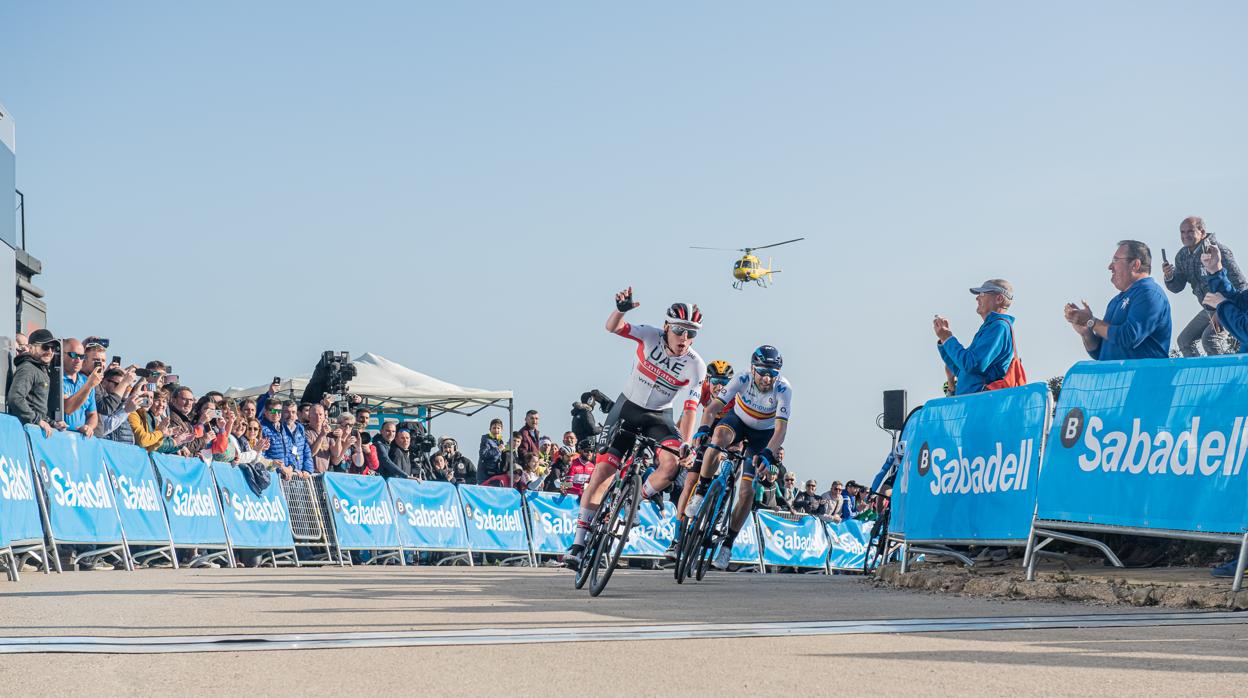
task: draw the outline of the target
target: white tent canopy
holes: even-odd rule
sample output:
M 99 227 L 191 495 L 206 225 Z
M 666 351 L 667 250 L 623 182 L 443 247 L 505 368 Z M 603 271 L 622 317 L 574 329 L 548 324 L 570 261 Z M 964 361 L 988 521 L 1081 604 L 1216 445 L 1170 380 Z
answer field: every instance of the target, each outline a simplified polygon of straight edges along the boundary
M 349 383 L 350 392 L 363 398 L 368 406 L 384 411 L 406 413 L 418 407 L 428 407 L 430 419 L 443 412 L 472 415 L 489 406 L 496 405 L 509 409 L 513 394 L 510 390 L 485 390 L 461 387 L 416 371 L 372 353 L 365 353 L 352 361 L 358 373 Z M 308 384 L 311 373 L 283 380 L 280 389 L 281 394 L 301 397 Z M 268 390 L 269 384 L 246 388 L 231 388 L 226 393 L 229 397 L 236 398 L 260 395 Z

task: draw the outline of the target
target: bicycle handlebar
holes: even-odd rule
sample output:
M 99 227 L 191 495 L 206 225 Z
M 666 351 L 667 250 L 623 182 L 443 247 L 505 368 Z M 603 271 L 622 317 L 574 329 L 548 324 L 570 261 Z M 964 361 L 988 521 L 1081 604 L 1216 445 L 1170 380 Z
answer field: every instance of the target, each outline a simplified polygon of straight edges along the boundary
M 681 451 L 666 446 L 654 439 L 620 425 L 617 431 L 630 435 L 643 444 L 655 450 L 661 450 L 669 452 L 678 457 L 683 457 Z

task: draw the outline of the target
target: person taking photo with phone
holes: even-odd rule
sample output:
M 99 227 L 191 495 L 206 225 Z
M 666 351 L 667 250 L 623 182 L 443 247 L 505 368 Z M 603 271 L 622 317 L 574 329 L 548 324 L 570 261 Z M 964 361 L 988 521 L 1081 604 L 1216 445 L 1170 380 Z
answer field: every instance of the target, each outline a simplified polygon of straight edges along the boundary
M 1201 307 L 1177 336 L 1178 350 L 1186 357 L 1205 355 L 1229 354 L 1228 333 L 1216 315 L 1203 300 L 1211 291 L 1209 274 L 1202 264 L 1201 257 L 1216 249 L 1220 259 L 1220 268 L 1225 271 L 1225 279 L 1231 291 L 1239 292 L 1248 287 L 1248 283 L 1228 247 L 1218 241 L 1213 233 L 1207 232 L 1202 217 L 1192 216 L 1180 222 L 1179 233 L 1182 246 L 1175 255 L 1174 265 L 1166 261 L 1164 248 L 1162 269 L 1166 288 L 1177 295 L 1189 286 Z

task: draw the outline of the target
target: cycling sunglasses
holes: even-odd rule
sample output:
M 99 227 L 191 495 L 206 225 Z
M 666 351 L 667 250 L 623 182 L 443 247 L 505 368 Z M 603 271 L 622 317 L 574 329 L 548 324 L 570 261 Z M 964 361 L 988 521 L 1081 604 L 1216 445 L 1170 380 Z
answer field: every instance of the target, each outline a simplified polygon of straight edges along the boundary
M 72 360 L 81 360 L 85 359 L 85 354 L 74 352 L 66 352 L 67 357 Z
M 673 325 L 668 329 L 678 336 L 686 336 L 690 339 L 696 338 L 698 330 L 681 326 Z
M 731 378 L 721 377 L 714 377 L 710 378 L 710 382 L 715 385 L 726 385 L 730 382 Z
M 771 369 L 755 366 L 752 371 L 761 376 L 765 376 L 774 378 L 779 376 L 781 372 L 779 369 Z

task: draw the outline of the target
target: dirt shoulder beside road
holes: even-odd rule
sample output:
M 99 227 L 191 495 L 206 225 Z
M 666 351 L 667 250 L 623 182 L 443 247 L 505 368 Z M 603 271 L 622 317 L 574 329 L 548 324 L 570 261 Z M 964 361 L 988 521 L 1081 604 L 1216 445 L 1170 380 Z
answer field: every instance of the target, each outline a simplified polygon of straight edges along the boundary
M 968 568 L 952 564 L 916 564 L 903 576 L 898 565 L 887 565 L 878 570 L 876 585 L 900 589 L 919 590 L 983 598 L 1047 601 L 1066 601 L 1104 605 L 1154 606 L 1179 609 L 1248 610 L 1248 590 L 1231 593 L 1231 580 L 1212 578 L 1206 568 L 1117 569 L 1076 563 L 1069 569 L 1037 571 L 1035 582 L 1025 581 L 1025 571 L 1017 560 L 1003 565 Z

